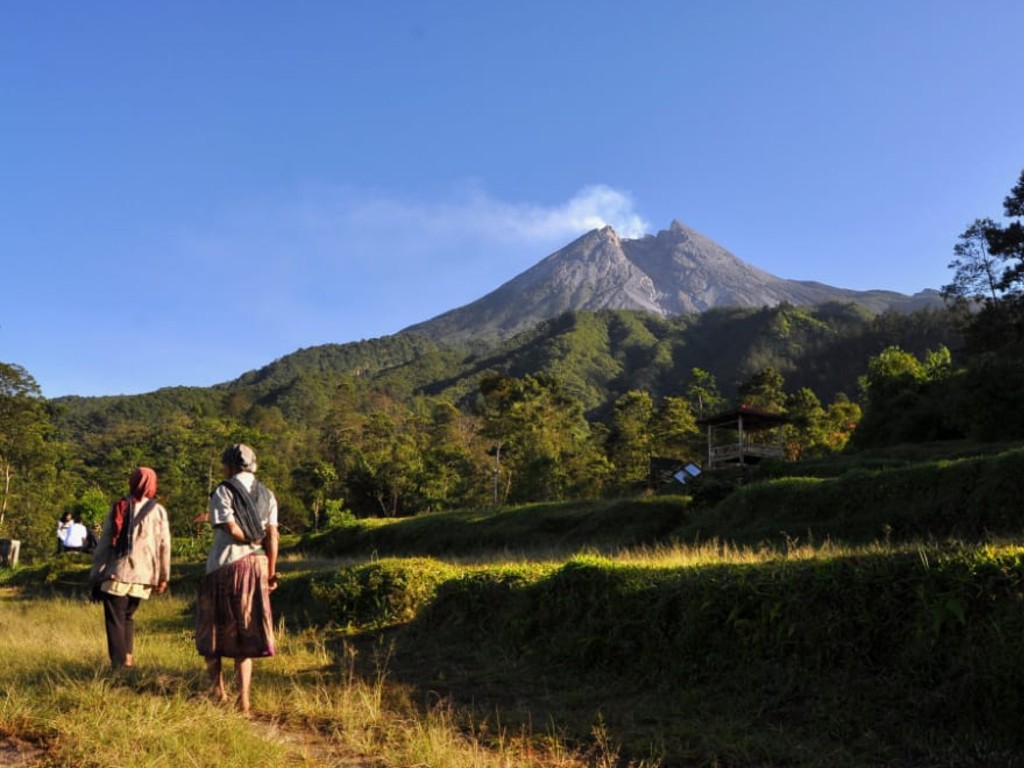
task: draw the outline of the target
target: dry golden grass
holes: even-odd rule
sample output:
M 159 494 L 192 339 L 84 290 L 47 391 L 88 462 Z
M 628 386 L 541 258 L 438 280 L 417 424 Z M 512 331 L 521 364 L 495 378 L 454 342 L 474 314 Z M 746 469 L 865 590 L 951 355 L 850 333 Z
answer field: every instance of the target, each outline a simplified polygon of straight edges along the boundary
M 255 663 L 252 718 L 207 699 L 201 661 L 193 649 L 186 601 L 169 596 L 144 603 L 137 614 L 136 669 L 115 674 L 107 668 L 101 609 L 86 602 L 66 599 L 21 599 L 8 589 L 0 599 L 0 666 L 5 670 L 0 695 L 0 744 L 8 745 L 7 756 L 49 766 L 225 766 L 429 766 L 436 768 L 577 768 L 614 765 L 617 755 L 613 744 L 604 743 L 589 754 L 574 754 L 550 734 L 506 733 L 492 724 L 471 722 L 444 701 L 425 712 L 413 705 L 403 688 L 389 679 L 386 658 L 381 659 L 373 680 L 359 677 L 351 660 L 331 653 L 322 633 L 311 630 L 294 633 L 279 625 L 279 655 Z

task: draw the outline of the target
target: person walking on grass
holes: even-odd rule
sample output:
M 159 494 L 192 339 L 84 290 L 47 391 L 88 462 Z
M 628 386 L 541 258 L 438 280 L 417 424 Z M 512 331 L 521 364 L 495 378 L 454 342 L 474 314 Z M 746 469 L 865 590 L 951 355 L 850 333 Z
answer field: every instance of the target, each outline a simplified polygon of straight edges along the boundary
M 252 448 L 244 444 L 235 444 L 223 452 L 221 459 L 224 479 L 210 495 L 208 518 L 215 531 L 197 601 L 196 626 L 196 648 L 206 661 L 212 696 L 221 701 L 227 701 L 223 667 L 223 658 L 233 658 L 238 690 L 238 707 L 244 713 L 249 714 L 253 658 L 274 656 L 275 650 L 270 594 L 277 587 L 278 509 L 275 495 L 256 478 L 257 460 Z
M 95 550 L 90 575 L 92 586 L 92 599 L 103 603 L 108 652 L 111 665 L 114 669 L 134 666 L 134 615 L 140 604 L 154 593 L 163 595 L 170 581 L 171 539 L 166 509 L 156 500 L 157 476 L 152 468 L 139 467 L 129 476 L 129 494 L 114 503 L 106 519 Z

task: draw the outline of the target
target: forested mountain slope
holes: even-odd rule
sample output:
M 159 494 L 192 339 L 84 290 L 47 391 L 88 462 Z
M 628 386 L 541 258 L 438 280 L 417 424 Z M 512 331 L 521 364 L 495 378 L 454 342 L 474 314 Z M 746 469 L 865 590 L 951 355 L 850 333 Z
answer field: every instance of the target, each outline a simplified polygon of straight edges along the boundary
M 823 424 L 819 444 L 844 444 L 857 414 L 860 395 L 858 380 L 873 357 L 894 344 L 916 359 L 942 345 L 958 348 L 954 317 L 948 310 L 873 315 L 855 304 L 803 308 L 784 304 L 769 308 L 731 308 L 669 318 L 630 309 L 567 313 L 503 343 L 475 351 L 404 334 L 348 345 L 328 345 L 301 350 L 228 383 L 206 388 L 169 388 L 142 395 L 99 398 L 66 398 L 49 403 L 56 443 L 65 453 L 58 470 L 107 504 L 111 489 L 120 489 L 132 467 L 142 464 L 156 468 L 177 528 L 187 530 L 219 476 L 217 459 L 226 444 L 251 442 L 261 454 L 261 473 L 277 492 L 283 523 L 292 530 L 317 528 L 343 509 L 359 516 L 406 516 L 428 511 L 635 492 L 649 477 L 648 455 L 699 458 L 704 447 L 694 419 L 703 413 L 704 395 L 695 395 L 694 382 L 710 383 L 709 408 L 734 403 L 741 389 L 769 374 L 778 397 L 798 396 Z M 497 445 L 503 446 L 496 471 Z
M 303 349 L 224 384 L 208 388 L 169 388 L 142 395 L 95 398 L 61 398 L 62 423 L 75 434 L 107 428 L 122 422 L 158 423 L 176 412 L 239 416 L 254 408 L 277 408 L 287 421 L 314 422 L 342 380 L 359 391 L 377 391 L 401 399 L 430 395 L 468 406 L 483 375 L 492 372 L 517 377 L 545 373 L 560 378 L 588 410 L 601 412 L 619 395 L 632 389 L 648 390 L 655 397 L 676 393 L 695 367 L 714 374 L 724 395 L 732 397 L 740 383 L 758 371 L 771 366 L 785 377 L 788 389 L 809 387 L 825 402 L 841 392 L 856 399 L 858 377 L 863 374 L 868 357 L 893 344 L 918 355 L 942 345 L 955 348 L 958 342 L 952 317 L 944 310 L 874 315 L 854 304 L 833 304 L 804 309 L 785 304 L 769 308 L 726 308 L 672 318 L 631 310 L 566 313 L 510 340 L 477 351 L 406 334 L 341 345 L 326 345 Z

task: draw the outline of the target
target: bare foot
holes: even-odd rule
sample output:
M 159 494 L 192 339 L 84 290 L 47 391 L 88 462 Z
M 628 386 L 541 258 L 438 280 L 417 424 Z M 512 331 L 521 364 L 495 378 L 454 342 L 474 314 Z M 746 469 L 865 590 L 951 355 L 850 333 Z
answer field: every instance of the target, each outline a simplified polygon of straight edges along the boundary
M 215 701 L 222 703 L 228 702 L 221 665 L 221 660 L 217 658 L 207 660 L 207 670 L 211 683 L 209 690 L 209 696 Z
M 227 693 L 223 687 L 214 684 L 208 691 L 209 698 L 214 701 L 220 703 L 226 703 L 228 699 Z

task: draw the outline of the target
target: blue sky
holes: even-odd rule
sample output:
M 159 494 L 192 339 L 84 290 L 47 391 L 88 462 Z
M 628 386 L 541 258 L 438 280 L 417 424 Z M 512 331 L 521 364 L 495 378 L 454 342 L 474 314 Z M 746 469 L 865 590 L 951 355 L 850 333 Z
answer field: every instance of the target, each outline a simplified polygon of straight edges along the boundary
M 948 264 L 957 235 L 976 217 L 995 217 L 1024 166 L 1024 99 L 1020 98 L 1019 63 L 1024 4 L 1017 0 L 862 2 L 715 0 L 451 2 L 139 2 L 13 0 L 0 5 L 0 360 L 28 369 L 46 396 L 128 394 L 179 385 L 205 386 L 225 381 L 303 347 L 383 336 L 480 297 L 594 226 L 610 223 L 625 237 L 657 232 L 676 218 L 771 274 L 858 289 L 883 288 L 910 293 L 949 282 Z

